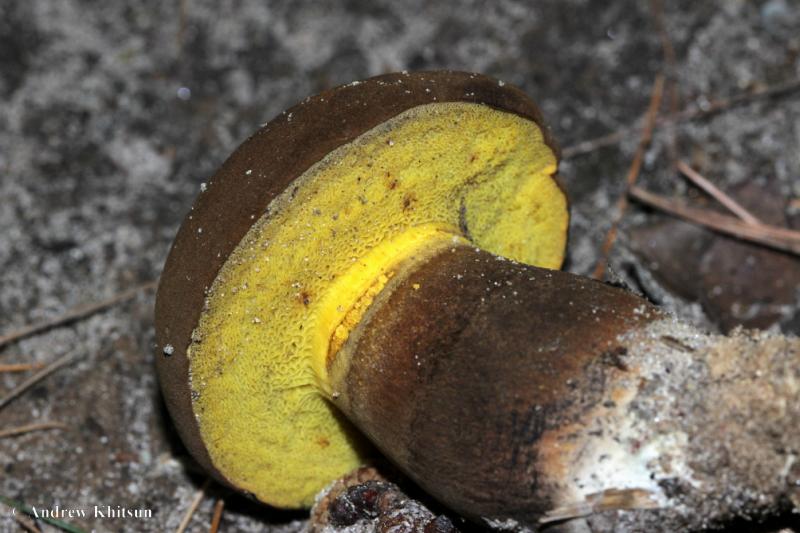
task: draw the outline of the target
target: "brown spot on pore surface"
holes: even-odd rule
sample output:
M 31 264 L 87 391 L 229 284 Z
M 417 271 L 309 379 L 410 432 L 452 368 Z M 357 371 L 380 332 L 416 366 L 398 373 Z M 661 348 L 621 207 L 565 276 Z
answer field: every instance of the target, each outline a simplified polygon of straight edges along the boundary
M 304 290 L 305 291 L 302 291 L 297 295 L 298 301 L 302 304 L 307 307 L 309 305 L 311 301 L 311 297 L 310 293 Z

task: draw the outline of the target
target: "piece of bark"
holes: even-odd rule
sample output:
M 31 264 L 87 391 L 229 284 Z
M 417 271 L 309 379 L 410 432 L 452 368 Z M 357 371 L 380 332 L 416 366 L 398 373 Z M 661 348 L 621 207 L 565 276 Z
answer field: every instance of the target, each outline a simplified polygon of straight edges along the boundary
M 739 325 L 750 328 L 768 328 L 773 324 L 783 322 L 792 315 L 797 313 L 797 291 L 800 286 L 800 260 L 788 254 L 724 236 L 716 236 L 702 260 L 699 271 L 704 289 L 701 299 L 704 308 L 714 317 L 723 331 L 728 331 Z M 784 214 L 786 201 L 778 195 L 753 183 L 748 183 L 736 189 L 736 198 L 748 209 L 766 223 L 781 227 L 787 227 L 788 220 Z
M 710 243 L 714 238 L 714 234 L 705 229 L 681 220 L 670 218 L 656 221 L 630 230 L 630 240 L 633 250 L 643 261 L 645 266 L 666 289 L 686 300 L 695 301 L 703 291 L 703 284 L 698 274 L 701 262 Z
M 370 467 L 363 467 L 334 482 L 319 496 L 312 510 L 307 532 L 312 533 L 453 533 L 458 531 L 450 519 L 443 515 L 437 515 L 431 511 L 422 503 L 409 497 L 396 484 L 389 482 L 377 469 Z
M 786 332 L 800 332 L 791 320 L 798 315 L 797 289 L 800 285 L 800 261 L 788 254 L 723 235 L 674 219 L 667 219 L 633 229 L 630 233 L 631 243 L 635 253 L 645 261 L 645 265 L 659 281 L 680 297 L 701 303 L 706 314 L 723 331 L 729 331 L 739 325 L 750 328 L 766 328 L 779 323 Z M 753 183 L 747 183 L 734 189 L 733 197 L 767 224 L 788 227 L 788 221 L 785 215 L 786 200 L 775 192 Z

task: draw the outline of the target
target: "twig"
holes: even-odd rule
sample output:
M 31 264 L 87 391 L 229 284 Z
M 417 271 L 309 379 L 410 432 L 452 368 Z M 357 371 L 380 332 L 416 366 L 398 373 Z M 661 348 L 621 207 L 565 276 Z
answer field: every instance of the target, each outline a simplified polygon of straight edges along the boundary
M 681 121 L 705 117 L 727 110 L 733 107 L 751 102 L 758 99 L 766 98 L 794 92 L 800 90 L 800 78 L 796 78 L 771 86 L 762 87 L 750 92 L 742 93 L 726 99 L 722 99 L 711 103 L 707 106 L 698 106 L 686 109 L 676 116 L 674 120 Z
M 672 119 L 679 111 L 680 92 L 678 83 L 676 55 L 673 44 L 666 26 L 663 0 L 651 0 L 651 10 L 658 32 L 665 64 L 666 77 L 665 94 L 669 106 L 668 113 L 668 118 Z M 672 121 L 666 128 L 668 136 L 668 151 L 671 165 L 674 169 L 678 156 L 676 126 Z
M 59 369 L 73 362 L 77 357 L 73 354 L 69 354 L 62 357 L 29 378 L 10 392 L 4 398 L 0 399 L 0 410 L 7 406 L 8 404 L 40 381 Z
M 669 104 L 668 117 L 673 119 L 678 114 L 679 110 L 680 91 L 677 77 L 674 76 L 669 79 L 665 90 Z M 668 138 L 668 151 L 671 168 L 674 170 L 679 156 L 677 133 L 677 125 L 674 120 L 670 120 L 664 125 Z
M 762 222 L 754 216 L 731 197 L 718 188 L 706 178 L 691 168 L 688 164 L 683 161 L 678 161 L 677 166 L 678 170 L 717 201 L 747 224 L 756 225 L 762 224 Z
M 791 253 L 800 256 L 800 231 L 760 224 L 753 225 L 743 222 L 736 218 L 711 211 L 704 210 L 688 206 L 680 202 L 663 197 L 635 186 L 630 189 L 629 194 L 637 200 L 645 204 L 689 221 L 738 238 Z
M 210 483 L 210 478 L 207 478 L 201 487 L 196 493 L 180 524 L 176 530 L 176 533 L 184 533 L 192 517 L 202 501 L 206 491 Z
M 21 435 L 36 431 L 55 429 L 69 429 L 66 424 L 59 422 L 43 422 L 41 423 L 30 424 L 23 426 L 2 430 L 0 430 L 0 439 L 15 436 Z
M 737 95 L 727 99 L 718 100 L 707 106 L 692 106 L 672 116 L 662 118 L 656 121 L 657 126 L 683 123 L 726 111 L 739 105 L 743 105 L 759 99 L 792 93 L 800 90 L 800 77 L 776 85 Z M 562 159 L 568 159 L 591 152 L 609 146 L 616 145 L 641 127 L 637 124 L 624 127 L 616 131 L 566 147 L 562 149 Z
M 179 14 L 178 23 L 178 27 L 176 35 L 177 51 L 178 58 L 182 56 L 184 46 L 187 23 L 187 0 L 179 0 L 178 5 Z
M 662 0 L 651 0 L 650 8 L 657 28 L 666 66 L 670 75 L 674 73 L 677 62 L 674 48 L 665 24 L 664 8 Z
M 574 519 L 589 516 L 593 514 L 613 510 L 654 509 L 660 507 L 651 492 L 643 489 L 608 489 L 601 492 L 589 494 L 585 497 L 585 500 L 558 507 L 547 512 L 539 520 L 539 524 L 546 524 Z
M 0 373 L 22 372 L 27 371 L 40 369 L 44 367 L 44 363 L 22 363 L 18 364 L 0 364 Z
M 615 131 L 562 148 L 561 153 L 563 161 L 564 160 L 596 151 L 596 150 L 617 144 L 630 135 L 633 131 L 637 129 L 637 125 L 629 125 Z
M 87 533 L 83 529 L 60 520 L 43 516 L 37 516 L 32 508 L 22 503 L 0 495 L 0 502 L 19 511 L 28 515 L 35 516 L 41 521 L 51 525 L 69 533 Z
M 602 247 L 601 252 L 593 273 L 594 279 L 600 279 L 604 275 L 609 255 L 616 239 L 618 225 L 625 213 L 628 204 L 627 191 L 635 184 L 640 172 L 645 152 L 650 143 L 663 93 L 664 81 L 664 76 L 660 74 L 655 79 L 647 111 L 645 115 L 645 126 L 640 139 L 639 144 L 626 176 L 626 189 L 617 202 L 616 213 Z
M 216 503 L 214 509 L 209 533 L 217 533 L 220 525 L 225 502 L 221 497 Z
M 46 330 L 81 319 L 125 301 L 133 298 L 140 292 L 152 289 L 157 286 L 157 281 L 149 281 L 149 282 L 130 288 L 110 298 L 94 303 L 80 305 L 68 311 L 63 315 L 18 329 L 0 337 L 0 348 L 10 343 Z

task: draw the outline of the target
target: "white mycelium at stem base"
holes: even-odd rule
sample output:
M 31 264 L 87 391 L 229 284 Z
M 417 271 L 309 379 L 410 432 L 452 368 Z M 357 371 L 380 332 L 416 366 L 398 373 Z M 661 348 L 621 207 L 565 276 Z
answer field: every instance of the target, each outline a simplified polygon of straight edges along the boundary
M 546 433 L 547 449 L 552 451 L 552 472 L 566 472 L 560 485 L 559 505 L 542 519 L 543 523 L 561 522 L 562 531 L 675 531 L 694 530 L 735 518 L 768 516 L 800 505 L 800 340 L 767 333 L 736 331 L 729 337 L 709 335 L 667 318 L 620 338 L 624 350 L 597 364 L 597 378 L 604 381 L 604 397 L 579 423 Z

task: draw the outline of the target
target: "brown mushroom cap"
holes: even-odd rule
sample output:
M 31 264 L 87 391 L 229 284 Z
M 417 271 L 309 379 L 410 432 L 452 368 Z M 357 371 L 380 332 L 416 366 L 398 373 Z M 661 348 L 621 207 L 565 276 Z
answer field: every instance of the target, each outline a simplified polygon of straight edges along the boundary
M 208 183 L 181 227 L 168 257 L 159 287 L 156 304 L 156 321 L 158 350 L 157 369 L 166 403 L 184 442 L 194 457 L 219 480 L 239 488 L 243 484 L 237 479 L 231 479 L 217 468 L 202 437 L 193 403 L 188 351 L 206 305 L 206 300 L 222 268 L 251 229 L 270 209 L 271 204 L 301 176 L 335 150 L 351 143 L 374 128 L 409 110 L 430 104 L 457 102 L 480 104 L 533 121 L 541 128 L 542 142 L 555 153 L 555 147 L 535 105 L 518 89 L 482 75 L 443 71 L 386 75 L 336 88 L 307 99 L 269 122 L 239 147 Z M 292 507 L 310 504 L 310 497 L 306 495 L 298 501 L 267 501 L 280 506 Z

